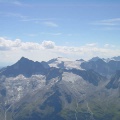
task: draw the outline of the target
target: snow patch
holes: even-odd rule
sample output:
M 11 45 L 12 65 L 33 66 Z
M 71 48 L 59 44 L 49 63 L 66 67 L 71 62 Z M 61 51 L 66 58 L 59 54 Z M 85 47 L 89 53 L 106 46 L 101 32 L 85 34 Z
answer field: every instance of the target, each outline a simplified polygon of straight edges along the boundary
M 54 62 L 50 63 L 49 66 L 52 67 L 60 68 L 60 64 L 63 68 L 64 67 L 67 69 L 74 69 L 72 68 L 83 70 L 80 66 L 82 62 L 85 62 L 83 61 L 73 61 L 67 58 L 58 57 L 60 58 L 56 58 Z
M 73 83 L 77 81 L 82 79 L 83 78 L 77 75 L 72 73 L 64 72 L 62 76 L 62 80 L 65 81 Z

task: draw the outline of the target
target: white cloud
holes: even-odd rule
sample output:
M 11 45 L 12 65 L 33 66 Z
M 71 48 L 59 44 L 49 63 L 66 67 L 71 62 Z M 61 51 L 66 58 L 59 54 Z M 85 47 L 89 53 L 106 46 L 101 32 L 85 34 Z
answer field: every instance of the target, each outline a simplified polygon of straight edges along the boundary
M 114 19 L 110 19 L 102 20 L 94 21 L 94 22 L 90 24 L 94 25 L 99 26 L 101 27 L 96 29 L 107 31 L 116 30 L 120 30 L 120 18 L 112 18 Z
M 21 21 L 27 21 L 25 22 L 32 21 L 45 21 L 54 20 L 54 18 L 27 18 Z
M 120 18 L 112 18 L 114 19 L 109 19 L 97 21 L 91 24 L 97 25 L 110 26 L 115 26 L 120 25 Z
M 28 16 L 21 15 L 23 14 L 9 12 L 0 12 L 0 15 L 7 17 L 13 17 L 18 18 L 23 20 L 28 18 L 26 17 Z
M 54 22 L 51 22 L 56 19 L 54 18 L 31 18 L 28 16 L 26 16 L 20 13 L 12 12 L 0 12 L 0 16 L 6 17 L 9 18 L 16 18 L 20 21 L 23 22 L 32 22 L 36 24 L 39 24 L 44 25 L 50 27 L 58 27 L 59 25 Z M 17 1 L 16 1 L 12 3 L 16 4 L 20 6 L 21 5 L 22 7 L 22 4 Z
M 97 43 L 89 43 L 91 44 L 86 44 L 86 46 L 91 47 L 93 47 L 97 46 Z
M 58 36 L 63 34 L 59 32 L 60 33 L 49 33 L 41 32 L 40 34 L 45 35 L 47 35 Z
M 51 49 L 55 48 L 55 43 L 51 41 L 43 41 L 42 44 L 43 47 L 47 49 Z
M 30 59 L 37 61 L 48 60 L 53 58 L 58 57 L 60 56 L 74 59 L 78 59 L 82 58 L 85 59 L 89 59 L 89 58 L 97 56 L 102 57 L 111 57 L 120 55 L 120 49 L 115 49 L 115 46 L 113 49 L 112 45 L 106 44 L 102 47 L 98 47 L 98 45 L 96 45 L 96 43 L 87 44 L 83 46 L 77 47 L 59 46 L 58 46 L 52 41 L 43 41 L 42 43 L 28 42 L 24 42 L 19 39 L 14 40 L 10 40 L 5 38 L 0 37 L 0 62 L 15 62 L 23 56 L 27 57 Z
M 12 49 L 20 47 L 21 43 L 20 39 L 16 39 L 15 41 L 10 40 L 6 40 L 5 38 L 0 37 L 0 50 L 4 50 L 2 51 L 7 50 L 12 50 Z
M 119 22 L 120 22 L 120 18 L 115 18 L 111 19 L 103 20 L 100 22 L 109 23 L 115 23 L 116 21 L 116 23 Z
M 0 37 L 0 50 L 4 51 L 5 50 L 37 50 L 41 48 L 41 45 L 39 43 L 29 42 L 23 42 L 19 39 L 14 40 L 10 40 Z
M 44 22 L 42 23 L 49 27 L 58 27 L 58 24 L 55 23 L 50 21 L 46 21 L 48 22 Z
M 41 49 L 41 45 L 39 43 L 27 42 L 22 42 L 22 43 L 19 49 L 24 50 L 31 50 L 29 51 L 33 50 L 37 50 Z
M 114 48 L 115 46 L 116 45 L 105 44 L 104 47 L 107 48 Z

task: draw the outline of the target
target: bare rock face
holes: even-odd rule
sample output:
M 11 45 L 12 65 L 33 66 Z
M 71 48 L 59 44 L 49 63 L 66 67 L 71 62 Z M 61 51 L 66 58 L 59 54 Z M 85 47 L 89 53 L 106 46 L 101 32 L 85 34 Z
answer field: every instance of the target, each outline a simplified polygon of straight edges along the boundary
M 112 77 L 110 81 L 106 86 L 106 88 L 110 89 L 111 88 L 115 89 L 120 87 L 120 70 L 116 71 L 116 72 Z
M 90 70 L 91 69 L 104 76 L 110 76 L 116 72 L 116 70 L 120 70 L 120 61 L 116 61 L 112 59 L 107 62 L 105 60 L 98 58 L 94 59 L 96 58 L 92 59 L 88 61 L 82 63 L 81 66 L 82 68 L 86 70 Z

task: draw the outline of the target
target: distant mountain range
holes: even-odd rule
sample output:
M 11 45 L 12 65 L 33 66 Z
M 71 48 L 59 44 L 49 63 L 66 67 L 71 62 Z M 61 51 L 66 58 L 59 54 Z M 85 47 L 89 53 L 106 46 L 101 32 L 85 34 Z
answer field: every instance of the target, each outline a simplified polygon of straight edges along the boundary
M 120 56 L 114 57 L 110 59 L 106 59 L 97 57 L 95 57 L 87 61 L 82 59 L 74 61 L 64 58 L 59 57 L 48 61 L 48 62 L 43 61 L 41 62 L 35 62 L 24 57 L 23 57 L 14 64 L 10 66 L 0 69 L 0 120 L 119 120 L 120 118 Z

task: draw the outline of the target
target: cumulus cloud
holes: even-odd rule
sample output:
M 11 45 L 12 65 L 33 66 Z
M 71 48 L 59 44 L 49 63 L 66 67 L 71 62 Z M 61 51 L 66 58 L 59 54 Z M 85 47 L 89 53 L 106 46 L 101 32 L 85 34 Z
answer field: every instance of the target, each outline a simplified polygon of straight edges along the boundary
M 59 56 L 72 58 L 73 59 L 78 59 L 82 58 L 85 59 L 89 59 L 89 58 L 97 56 L 102 57 L 107 57 L 118 56 L 120 52 L 120 49 L 116 49 L 112 47 L 111 48 L 109 44 L 106 44 L 102 47 L 98 47 L 96 44 L 96 43 L 87 44 L 83 46 L 77 47 L 59 46 L 58 46 L 52 41 L 43 41 L 42 43 L 28 42 L 24 42 L 19 39 L 14 40 L 10 40 L 5 38 L 0 37 L 0 56 L 1 60 L 0 61 L 6 62 L 9 61 L 13 61 L 15 62 L 22 56 L 28 57 L 30 59 L 40 61 L 44 60 L 48 60 Z
M 20 47 L 21 45 L 21 40 L 19 39 L 13 40 L 15 41 L 5 39 L 5 38 L 0 37 L 0 50 L 4 50 L 2 51 L 7 50 L 9 50 Z
M 4 51 L 5 50 L 37 50 L 41 48 L 41 45 L 39 43 L 29 42 L 23 42 L 19 39 L 13 40 L 9 40 L 1 37 L 0 40 L 0 50 Z
M 55 48 L 55 43 L 51 41 L 43 41 L 42 44 L 43 47 L 47 49 L 51 49 Z
M 50 41 L 44 41 L 40 44 L 41 43 L 29 42 L 23 42 L 19 39 L 13 40 L 9 40 L 1 37 L 0 40 L 0 50 L 4 51 L 5 49 L 5 51 L 8 50 L 15 50 L 13 49 L 19 50 L 17 49 L 22 50 L 39 50 L 44 48 L 45 49 L 52 49 L 56 47 L 54 46 L 56 46 L 54 42 Z
M 23 42 L 20 47 L 22 50 L 37 50 L 41 48 L 41 45 L 39 43 L 27 42 Z

